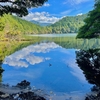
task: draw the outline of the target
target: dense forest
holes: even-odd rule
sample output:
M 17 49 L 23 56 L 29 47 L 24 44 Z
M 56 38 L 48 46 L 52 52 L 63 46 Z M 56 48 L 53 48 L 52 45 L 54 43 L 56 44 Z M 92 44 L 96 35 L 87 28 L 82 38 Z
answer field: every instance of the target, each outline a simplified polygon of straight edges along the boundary
M 87 15 L 85 14 L 86 15 L 77 16 L 69 17 L 65 17 L 59 21 L 54 24 L 51 24 L 53 25 L 43 27 L 39 25 L 35 24 L 32 23 L 22 19 L 16 16 L 13 16 L 9 14 L 5 14 L 1 17 L 0 18 L 0 40 L 3 39 L 9 39 L 7 38 L 14 39 L 19 39 L 22 35 L 27 34 L 41 34 L 45 33 L 43 34 L 48 33 L 76 33 L 83 24 L 84 26 L 84 24 L 83 20 L 85 19 Z
M 84 25 L 84 21 L 83 21 L 87 16 L 87 14 L 83 14 L 85 15 L 71 16 L 69 16 L 65 17 L 59 21 L 55 23 L 48 27 L 51 27 L 52 29 L 52 33 L 77 33 L 80 27 L 82 27 Z
M 39 34 L 44 33 L 49 33 L 47 32 L 48 28 L 45 28 L 35 24 L 29 22 L 18 17 L 10 15 L 11 14 L 6 15 L 8 14 L 4 14 L 1 18 L 0 16 L 0 39 L 8 39 L 6 38 L 15 39 L 20 39 L 18 38 L 25 34 L 38 34 L 41 33 Z

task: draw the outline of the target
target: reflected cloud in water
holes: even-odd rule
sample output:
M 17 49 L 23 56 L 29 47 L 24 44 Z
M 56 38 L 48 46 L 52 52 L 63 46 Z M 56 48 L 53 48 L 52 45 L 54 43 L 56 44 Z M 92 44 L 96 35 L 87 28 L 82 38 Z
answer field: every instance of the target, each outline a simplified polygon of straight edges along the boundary
M 34 65 L 40 63 L 44 61 L 44 58 L 42 57 L 40 57 L 32 55 L 29 55 L 24 58 L 24 59 L 32 65 Z
M 10 82 L 11 85 L 15 84 L 24 79 L 30 81 L 32 86 L 36 86 L 38 88 L 43 89 L 48 91 L 52 91 L 58 95 L 53 96 L 53 100 L 58 100 L 57 98 L 62 98 L 62 100 L 66 97 L 70 98 L 68 94 L 72 95 L 74 97 L 80 98 L 80 96 L 77 97 L 77 93 L 82 93 L 82 96 L 86 93 L 90 91 L 90 87 L 92 87 L 86 80 L 83 74 L 81 69 L 77 66 L 76 61 L 76 56 L 75 49 L 65 49 L 53 42 L 49 42 L 47 43 L 42 43 L 28 46 L 28 47 L 21 49 L 23 50 L 18 51 L 11 55 L 5 58 L 5 60 L 2 66 L 6 70 L 3 75 L 3 80 L 5 83 Z M 61 94 L 60 97 L 59 97 L 59 93 Z M 62 94 L 67 94 L 63 96 Z M 73 98 L 72 100 L 74 100 Z M 79 100 L 78 98 L 77 100 Z M 12 66 L 14 67 L 11 67 Z M 10 73 L 12 74 L 9 74 Z
M 29 65 L 27 64 L 32 64 L 32 65 L 40 63 L 46 60 L 50 60 L 50 58 L 48 57 L 43 58 L 45 57 L 43 57 L 35 56 L 34 53 L 46 53 L 50 51 L 52 49 L 60 47 L 60 46 L 56 44 L 53 42 L 49 42 L 47 43 L 42 43 L 34 45 L 31 45 L 27 47 L 22 49 L 23 50 L 18 51 L 11 55 L 6 57 L 3 64 L 9 64 L 7 65 L 11 66 L 19 68 L 17 67 L 23 67 L 27 68 Z
M 64 58 L 63 61 L 66 65 L 66 66 L 71 68 L 70 72 L 82 82 L 85 82 L 86 84 L 86 79 L 83 73 L 81 72 L 83 72 L 78 66 L 77 68 L 78 65 L 76 63 L 76 58 L 75 51 L 77 51 L 73 49 L 65 50 L 67 49 L 63 49 L 60 51 L 68 55 L 67 58 Z

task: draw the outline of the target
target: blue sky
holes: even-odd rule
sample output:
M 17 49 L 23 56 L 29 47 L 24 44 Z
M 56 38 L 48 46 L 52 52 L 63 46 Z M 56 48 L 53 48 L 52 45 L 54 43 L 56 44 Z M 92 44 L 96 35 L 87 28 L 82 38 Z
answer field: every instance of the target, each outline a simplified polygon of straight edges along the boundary
M 94 0 L 58 0 L 60 1 L 56 0 L 48 0 L 48 2 L 47 2 L 42 6 L 37 8 L 33 8 L 29 9 L 29 15 L 25 17 L 24 18 L 24 19 L 29 20 L 33 20 L 38 21 L 44 23 L 53 23 L 57 21 L 65 16 L 74 16 L 87 13 L 91 10 L 93 9 L 94 4 Z

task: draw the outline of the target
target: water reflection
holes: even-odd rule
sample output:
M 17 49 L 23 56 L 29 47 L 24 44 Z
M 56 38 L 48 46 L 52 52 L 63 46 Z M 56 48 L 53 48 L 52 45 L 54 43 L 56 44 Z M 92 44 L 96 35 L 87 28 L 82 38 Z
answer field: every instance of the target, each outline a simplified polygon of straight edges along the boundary
M 4 64 L 8 64 L 9 66 L 18 67 L 23 67 L 27 68 L 29 65 L 30 63 L 32 65 L 40 63 L 46 60 L 47 60 L 51 59 L 49 57 L 45 57 L 35 56 L 34 53 L 46 53 L 50 51 L 50 50 L 58 47 L 61 47 L 53 42 L 49 42 L 51 43 L 42 43 L 35 45 L 31 45 L 25 48 L 24 48 L 21 50 L 17 52 L 16 52 L 13 54 L 5 58 L 4 63 Z
M 1 66 L 0 67 L 0 82 L 2 82 L 2 74 L 4 70 L 3 70 Z
M 91 49 L 87 50 L 81 50 L 76 52 L 76 59 L 79 67 L 82 69 L 85 76 L 89 83 L 96 85 L 91 89 L 93 93 L 92 94 L 87 96 L 85 100 L 99 100 L 100 98 L 100 49 Z
M 31 85 L 44 90 L 49 91 L 53 91 L 49 93 L 51 93 L 56 94 L 53 98 L 57 98 L 52 100 L 58 100 L 60 99 L 57 99 L 59 95 L 64 98 L 71 98 L 68 96 L 73 95 L 73 98 L 75 97 L 74 96 L 78 98 L 82 98 L 79 96 L 83 96 L 83 95 L 84 94 L 90 91 L 90 87 L 92 87 L 92 85 L 88 84 L 88 83 L 85 79 L 84 74 L 83 76 L 82 71 L 78 66 L 77 68 L 76 59 L 75 49 L 65 49 L 53 42 L 46 42 L 48 43 L 43 42 L 38 44 L 28 46 L 28 47 L 21 49 L 23 50 L 18 51 L 11 55 L 5 58 L 4 62 L 2 66 L 6 71 L 3 74 L 3 82 L 5 83 L 9 83 L 12 85 L 14 85 L 19 82 L 25 79 L 32 83 L 31 84 Z M 77 97 L 77 94 L 82 94 L 82 95 L 80 95 Z M 61 100 L 65 100 L 66 99 L 61 99 Z M 81 99 L 76 99 L 79 100 Z M 65 95 L 62 95 L 63 94 Z
M 83 72 L 85 75 L 85 76 L 89 83 L 96 84 L 98 86 L 100 86 L 100 80 L 99 82 L 100 76 L 100 49 L 90 49 L 86 51 L 85 50 L 81 50 L 77 52 L 76 53 L 77 57 L 76 55 L 77 62 L 79 66 L 83 71 Z

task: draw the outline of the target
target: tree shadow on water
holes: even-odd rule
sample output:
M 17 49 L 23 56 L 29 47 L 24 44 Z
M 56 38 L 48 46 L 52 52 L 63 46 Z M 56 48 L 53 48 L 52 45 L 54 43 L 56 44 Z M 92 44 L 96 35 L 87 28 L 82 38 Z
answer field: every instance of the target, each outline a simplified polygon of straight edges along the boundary
M 84 99 L 87 100 L 100 100 L 100 49 L 90 49 L 88 50 L 84 50 L 76 51 L 76 61 L 78 65 L 80 68 L 81 69 L 83 70 L 83 74 L 84 74 L 86 78 L 89 83 L 94 84 L 93 88 L 91 89 L 92 93 L 93 94 L 87 95 L 88 96 Z
M 2 82 L 2 74 L 4 70 L 0 65 L 0 82 Z

